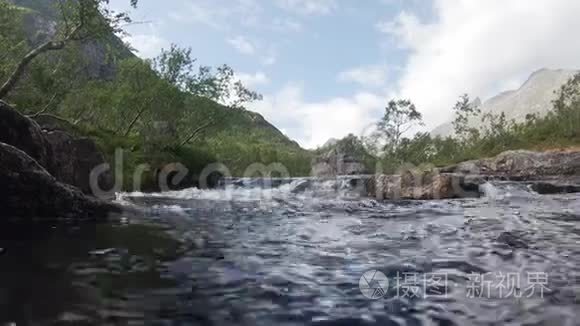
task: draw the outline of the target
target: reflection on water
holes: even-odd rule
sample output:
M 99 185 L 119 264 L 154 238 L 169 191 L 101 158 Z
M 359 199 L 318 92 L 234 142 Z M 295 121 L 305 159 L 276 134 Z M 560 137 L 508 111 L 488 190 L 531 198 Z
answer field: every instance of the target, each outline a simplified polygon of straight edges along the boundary
M 223 190 L 201 191 L 193 189 L 165 194 L 124 194 L 119 201 L 147 208 L 143 214 L 124 223 L 46 228 L 7 226 L 1 229 L 0 276 L 0 325 L 11 322 L 22 325 L 305 325 L 575 325 L 580 315 L 580 195 L 540 196 L 529 191 L 526 185 L 505 183 L 485 186 L 487 196 L 477 199 L 416 202 L 381 202 L 357 197 L 346 182 L 286 182 L 265 192 L 246 180 Z M 382 272 L 389 281 L 378 300 L 370 300 L 358 289 L 361 276 L 369 270 Z M 433 282 L 435 276 L 444 276 L 444 282 Z M 478 275 L 485 278 L 479 282 L 473 278 Z
M 142 320 L 149 314 L 155 319 L 158 314 L 159 302 L 153 302 L 164 290 L 175 287 L 176 281 L 165 275 L 165 261 L 175 260 L 181 249 L 181 243 L 171 238 L 160 226 L 146 225 L 110 225 L 61 226 L 50 228 L 45 225 L 33 227 L 16 225 L 3 226 L 0 246 L 4 248 L 0 258 L 0 324 L 14 322 L 18 325 L 45 325 L 59 320 L 63 324 L 100 324 L 117 320 Z

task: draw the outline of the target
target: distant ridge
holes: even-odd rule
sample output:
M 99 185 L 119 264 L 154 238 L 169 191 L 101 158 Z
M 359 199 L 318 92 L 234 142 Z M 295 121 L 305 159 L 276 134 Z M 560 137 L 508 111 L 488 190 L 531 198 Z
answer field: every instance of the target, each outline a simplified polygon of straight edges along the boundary
M 527 114 L 536 114 L 540 116 L 546 115 L 552 108 L 552 102 L 556 97 L 556 93 L 564 83 L 565 83 L 575 74 L 579 72 L 577 70 L 555 69 L 549 69 L 543 68 L 531 74 L 524 84 L 518 89 L 503 92 L 493 97 L 482 103 L 480 107 L 483 114 L 490 113 L 497 115 L 504 112 L 508 120 L 514 120 L 517 122 L 523 122 Z M 452 122 L 450 121 L 435 128 L 431 133 L 434 136 L 451 136 L 454 132 Z M 473 128 L 482 122 L 478 119 L 468 122 Z

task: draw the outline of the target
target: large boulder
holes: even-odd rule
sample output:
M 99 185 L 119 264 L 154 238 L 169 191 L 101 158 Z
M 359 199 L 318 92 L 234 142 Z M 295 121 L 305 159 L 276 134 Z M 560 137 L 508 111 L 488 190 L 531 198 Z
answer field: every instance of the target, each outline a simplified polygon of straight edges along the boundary
M 367 168 L 364 163 L 365 159 L 368 155 L 362 147 L 357 145 L 351 137 L 346 137 L 344 140 L 337 141 L 333 144 L 325 145 L 322 153 L 313 159 L 311 174 L 316 177 L 330 177 L 344 175 L 362 175 L 368 173 Z
M 69 184 L 79 188 L 83 192 L 87 194 L 94 194 L 91 183 L 91 172 L 97 167 L 106 163 L 104 156 L 99 150 L 94 142 L 88 138 L 76 138 L 65 132 L 58 130 L 45 132 L 45 136 L 52 149 L 53 154 L 51 167 L 51 171 L 54 177 L 61 182 Z M 98 185 L 101 192 L 109 192 L 114 186 L 114 179 L 110 169 L 98 175 L 98 179 L 93 186 Z
M 509 179 L 520 180 L 542 179 L 548 176 L 580 175 L 580 151 L 561 151 L 539 152 L 520 150 L 514 151 L 506 151 L 493 158 L 468 161 L 442 169 L 445 172 L 452 172 L 466 174 L 477 174 L 500 177 Z
M 51 168 L 51 161 L 52 151 L 50 146 L 44 136 L 42 130 L 36 122 L 22 115 L 5 103 L 0 100 L 0 142 L 6 143 L 21 149 L 43 166 L 50 170 Z
M 21 114 L 0 100 L 0 142 L 9 144 L 25 152 L 36 161 L 59 181 L 77 187 L 86 194 L 93 194 L 90 182 L 91 170 L 105 163 L 105 158 L 91 139 L 73 136 L 67 131 L 62 129 L 73 129 L 73 126 L 61 127 L 67 123 L 48 115 L 41 115 L 37 117 L 39 123 Z M 111 190 L 114 185 L 113 174 L 109 171 L 99 175 L 97 181 L 100 188 L 105 192 Z
M 398 175 L 377 175 L 372 177 L 367 181 L 366 188 L 367 194 L 378 199 L 382 199 L 397 200 L 401 199 L 410 200 L 423 200 L 446 199 L 472 197 L 476 197 L 480 195 L 479 190 L 479 186 L 483 181 L 478 178 L 473 178 L 460 174 L 440 173 L 436 171 L 430 171 L 426 172 L 418 171 L 407 171 Z
M 86 196 L 79 190 L 63 183 L 59 182 L 52 176 L 35 160 L 26 153 L 15 147 L 4 143 L 0 143 L 0 185 L 0 205 L 2 212 L 2 218 L 8 219 L 17 218 L 49 220 L 57 219 L 94 220 L 106 219 L 111 214 L 120 212 L 120 208 L 115 205 Z
M 565 179 L 547 180 L 537 181 L 532 183 L 530 187 L 534 191 L 540 194 L 544 195 L 555 194 L 559 194 L 580 193 L 580 181 L 577 177 L 576 179 L 572 178 L 572 179 L 567 178 Z

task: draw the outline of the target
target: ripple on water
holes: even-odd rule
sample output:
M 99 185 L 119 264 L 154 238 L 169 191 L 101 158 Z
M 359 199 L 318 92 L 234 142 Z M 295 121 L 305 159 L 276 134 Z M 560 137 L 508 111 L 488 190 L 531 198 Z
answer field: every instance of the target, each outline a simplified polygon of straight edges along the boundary
M 54 230 L 28 236 L 40 240 L 29 244 L 5 240 L 0 245 L 5 251 L 0 254 L 0 324 L 16 321 L 20 324 L 50 324 L 56 321 L 77 325 L 87 324 L 224 325 L 305 325 L 557 325 L 576 324 L 579 318 L 580 272 L 580 197 L 575 195 L 541 196 L 530 193 L 525 186 L 506 183 L 486 185 L 487 197 L 475 199 L 422 202 L 385 202 L 369 199 L 356 199 L 358 194 L 348 194 L 350 181 L 316 183 L 312 181 L 290 180 L 275 188 L 250 188 L 254 181 L 247 180 L 224 190 L 201 191 L 196 189 L 160 194 L 121 194 L 119 200 L 143 208 L 141 216 L 131 217 L 128 225 L 111 225 Z M 531 285 L 528 273 L 546 273 L 548 277 L 543 295 L 508 297 L 496 286 L 487 293 L 474 291 L 473 276 L 486 275 L 495 286 L 508 274 L 520 277 L 516 290 L 522 291 Z M 373 301 L 364 297 L 359 288 L 359 279 L 368 270 L 378 270 L 389 278 L 383 297 Z M 435 276 L 445 276 L 445 283 L 425 281 Z M 2 230 L 7 240 L 13 232 Z

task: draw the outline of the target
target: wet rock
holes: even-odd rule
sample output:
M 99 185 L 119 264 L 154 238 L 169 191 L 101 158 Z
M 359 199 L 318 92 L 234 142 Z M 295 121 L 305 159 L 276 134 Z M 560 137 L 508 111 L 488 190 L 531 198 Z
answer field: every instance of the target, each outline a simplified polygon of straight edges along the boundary
M 105 162 L 104 156 L 99 150 L 94 142 L 88 138 L 73 137 L 70 133 L 57 129 L 66 123 L 61 121 L 57 124 L 55 118 L 48 118 L 43 116 L 37 117 L 42 124 L 49 127 L 45 130 L 35 121 L 21 114 L 0 100 L 0 141 L 13 146 L 23 151 L 36 161 L 59 181 L 77 187 L 87 194 L 92 194 L 90 183 L 90 175 L 92 170 Z M 98 184 L 103 191 L 108 191 L 112 189 L 114 184 L 112 173 L 109 171 L 99 174 Z M 69 124 L 68 129 L 73 129 Z
M 64 183 L 72 185 L 79 188 L 84 194 L 94 194 L 91 185 L 91 172 L 96 168 L 106 163 L 103 155 L 92 140 L 88 138 L 76 138 L 63 131 L 56 130 L 47 132 L 45 135 L 52 149 L 53 157 L 50 171 L 57 180 Z M 110 169 L 98 175 L 98 179 L 95 181 L 101 191 L 105 192 L 111 190 L 114 186 L 114 179 Z
M 0 100 L 0 142 L 6 143 L 18 148 L 25 152 L 40 164 L 46 168 L 50 168 L 51 159 L 52 153 L 51 148 L 44 136 L 43 132 L 36 122 L 24 116 Z
M 294 186 L 294 188 L 290 191 L 295 194 L 304 192 L 309 188 L 310 188 L 312 184 L 310 180 L 302 180 Z
M 498 237 L 496 241 L 507 245 L 510 247 L 514 248 L 525 249 L 529 248 L 529 245 L 518 235 L 512 232 L 506 231 L 507 232 L 502 232 Z
M 439 173 L 437 171 L 419 172 L 408 171 L 398 175 L 380 175 L 370 178 L 367 184 L 367 194 L 378 199 L 388 199 L 392 200 L 403 199 L 426 200 L 474 197 L 479 197 L 479 185 L 482 181 L 476 178 L 470 178 L 462 174 Z
M 522 150 L 506 151 L 493 158 L 469 161 L 464 162 L 441 169 L 442 172 L 448 172 L 467 174 L 474 174 L 489 175 L 514 181 L 519 181 L 532 180 L 549 176 L 580 175 L 580 151 L 564 151 L 538 152 Z
M 536 182 L 531 185 L 531 189 L 536 192 L 540 194 L 557 194 L 576 193 L 580 193 L 580 184 L 570 184 L 558 182 Z
M 51 175 L 35 160 L 26 153 L 15 147 L 4 143 L 0 143 L 0 185 L 0 207 L 2 207 L 2 218 L 16 218 L 49 220 L 58 219 L 74 219 L 79 220 L 88 219 L 95 220 L 106 219 L 111 213 L 120 213 L 120 208 L 115 205 L 86 196 L 79 190 L 71 186 L 59 182 Z

